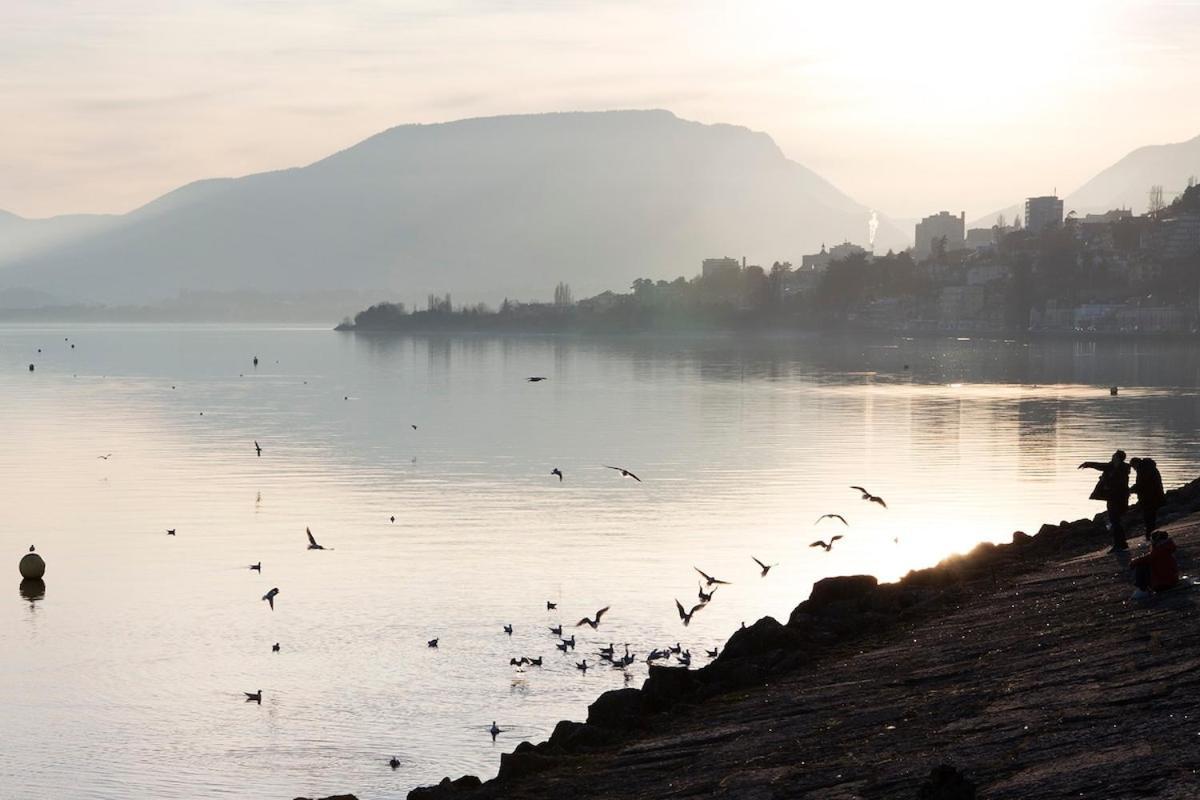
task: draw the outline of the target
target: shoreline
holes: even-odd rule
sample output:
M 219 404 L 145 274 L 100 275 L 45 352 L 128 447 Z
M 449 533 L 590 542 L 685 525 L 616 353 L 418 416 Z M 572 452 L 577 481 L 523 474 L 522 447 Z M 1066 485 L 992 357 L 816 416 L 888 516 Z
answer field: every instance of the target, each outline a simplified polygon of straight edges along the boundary
M 1182 669 L 1198 674 L 1188 680 L 1200 690 L 1200 636 L 1190 635 L 1200 617 L 1188 584 L 1145 606 L 1132 602 L 1122 559 L 1104 554 L 1109 538 L 1102 515 L 1043 527 L 1033 536 L 1017 531 L 1009 544 L 983 544 L 886 585 L 862 575 L 824 578 L 783 624 L 768 616 L 732 634 L 718 658 L 698 670 L 653 665 L 643 687 L 606 691 L 589 706 L 586 722 L 560 720 L 547 742 L 519 744 L 501 757 L 498 776 L 485 782 L 471 775 L 411 790 L 409 800 L 680 795 L 779 798 L 917 797 L 922 786 L 970 779 L 989 798 L 1059 797 L 1114 784 L 1111 764 L 1089 756 L 1095 735 L 1107 740 L 1115 732 L 1097 729 L 1093 715 L 1114 704 L 1120 741 L 1151 743 L 1136 752 L 1169 758 L 1178 779 L 1200 754 L 1200 737 L 1190 727 L 1187 738 L 1177 729 L 1182 718 L 1200 721 L 1200 701 L 1181 698 L 1178 706 L 1162 704 L 1157 694 L 1147 698 L 1154 711 L 1138 717 L 1123 699 L 1107 701 L 1107 692 L 1138 688 L 1124 664 L 1170 655 L 1167 675 L 1181 680 Z M 1183 572 L 1192 564 L 1187 553 L 1200 546 L 1200 483 L 1200 478 L 1169 492 L 1160 519 L 1180 544 Z M 992 726 L 992 714 L 1013 713 L 1012 704 L 1055 736 L 1056 745 L 1044 751 L 1032 740 L 1022 743 L 1030 726 Z M 1057 724 L 1046 723 L 1044 710 L 1023 705 L 1013 684 L 1032 694 L 1045 692 L 1047 683 L 1067 701 Z M 1109 798 L 1132 796 L 1147 767 L 1124 759 Z M 1114 686 L 1104 686 L 1109 673 L 1070 656 L 1085 644 L 1109 660 Z M 1200 780 L 1193 766 L 1189 784 L 1164 797 L 1191 797 Z M 1141 535 L 1135 506 L 1128 517 L 1135 552 Z M 1054 763 L 1081 763 L 1077 771 L 1055 772 Z M 1039 755 L 1032 765 L 1018 756 L 1026 749 Z M 1168 732 L 1177 743 L 1173 755 L 1163 740 Z M 946 761 L 956 768 L 930 777 Z M 1006 746 L 1018 755 L 996 756 Z

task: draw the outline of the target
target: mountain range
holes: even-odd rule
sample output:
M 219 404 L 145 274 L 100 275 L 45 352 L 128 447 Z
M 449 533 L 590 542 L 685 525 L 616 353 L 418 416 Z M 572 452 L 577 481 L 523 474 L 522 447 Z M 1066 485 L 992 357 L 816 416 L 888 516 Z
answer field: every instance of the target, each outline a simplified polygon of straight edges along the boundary
M 791 260 L 843 239 L 865 244 L 871 210 L 801 164 L 788 159 L 768 135 L 738 126 L 689 122 L 663 110 L 517 115 L 395 127 L 305 167 L 189 183 L 125 215 L 72 215 L 31 221 L 0 211 L 0 308 L 33 307 L 57 303 L 154 304 L 186 292 L 312 293 L 353 292 L 417 301 L 429 293 L 452 292 L 456 301 L 547 298 L 559 280 L 571 284 L 577 297 L 628 286 L 636 278 L 668 279 L 697 273 L 704 257 L 747 255 L 752 263 Z M 1080 214 L 1123 206 L 1144 211 L 1150 185 L 1161 184 L 1168 200 L 1192 174 L 1200 174 L 1200 136 L 1183 143 L 1140 147 L 1065 197 L 1065 207 Z M 911 228 L 880 216 L 876 250 L 907 247 Z M 995 214 L 975 223 L 990 226 Z
M 769 136 L 742 127 L 686 121 L 666 111 L 616 111 L 494 117 L 393 128 L 306 167 L 190 183 L 128 214 L 112 217 L 27 222 L 59 230 L 60 236 L 24 234 L 22 246 L 0 249 L 0 289 L 46 292 L 65 301 L 145 304 L 188 291 L 273 291 L 372 290 L 401 299 L 423 298 L 429 292 L 453 292 L 456 301 L 547 298 L 559 280 L 570 283 L 577 296 L 626 287 L 637 277 L 670 278 L 698 273 L 703 257 L 748 255 L 751 261 L 795 260 L 826 242 L 865 241 L 870 211 L 809 169 L 786 158 Z M 907 236 L 883 219 L 876 234 L 879 248 L 905 247 Z

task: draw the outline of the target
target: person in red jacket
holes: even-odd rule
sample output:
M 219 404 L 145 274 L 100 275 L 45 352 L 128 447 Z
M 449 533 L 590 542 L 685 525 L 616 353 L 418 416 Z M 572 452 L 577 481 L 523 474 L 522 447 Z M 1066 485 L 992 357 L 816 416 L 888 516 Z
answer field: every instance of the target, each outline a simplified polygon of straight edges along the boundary
M 1175 556 L 1176 546 L 1165 531 L 1157 531 L 1153 535 L 1150 551 L 1130 562 L 1134 572 L 1134 581 L 1137 588 L 1133 596 L 1134 600 L 1148 598 L 1151 592 L 1160 592 L 1174 587 L 1179 581 L 1179 570 Z

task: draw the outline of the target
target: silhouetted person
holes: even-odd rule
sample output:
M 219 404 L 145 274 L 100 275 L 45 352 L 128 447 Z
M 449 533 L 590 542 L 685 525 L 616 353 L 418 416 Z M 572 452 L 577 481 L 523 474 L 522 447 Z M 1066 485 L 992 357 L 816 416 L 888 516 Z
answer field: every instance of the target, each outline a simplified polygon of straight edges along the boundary
M 1137 477 L 1130 491 L 1138 495 L 1138 504 L 1144 520 L 1144 535 L 1149 540 L 1157 525 L 1157 513 L 1163 504 L 1165 494 L 1161 477 L 1155 461 L 1150 458 L 1134 458 L 1129 461 Z
M 1130 466 L 1125 462 L 1126 456 L 1124 450 L 1117 450 L 1109 462 L 1085 462 L 1079 465 L 1079 469 L 1089 468 L 1099 470 L 1103 473 L 1088 499 L 1105 501 L 1114 542 L 1109 552 L 1118 552 L 1127 550 L 1128 546 L 1122 521 L 1123 515 L 1127 512 L 1130 492 L 1129 482 Z
M 1174 587 L 1179 581 L 1179 570 L 1175 556 L 1176 546 L 1165 531 L 1158 531 L 1153 534 L 1150 552 L 1131 561 L 1136 589 L 1132 599 L 1144 599 L 1150 596 L 1150 592 L 1161 592 Z

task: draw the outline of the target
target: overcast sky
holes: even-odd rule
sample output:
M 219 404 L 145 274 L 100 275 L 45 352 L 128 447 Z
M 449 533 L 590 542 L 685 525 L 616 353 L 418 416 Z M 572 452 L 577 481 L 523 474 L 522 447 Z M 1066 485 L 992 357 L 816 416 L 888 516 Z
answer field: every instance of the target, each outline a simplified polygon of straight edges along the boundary
M 0 0 L 0 208 L 31 217 L 73 212 L 124 212 L 190 180 L 306 164 L 393 125 L 508 113 L 665 107 L 688 119 L 741 124 L 771 134 L 788 156 L 816 170 L 858 200 L 900 218 L 944 209 L 980 216 L 1033 194 L 1068 191 L 1136 146 L 1185 140 L 1200 132 L 1200 0 L 1125 2 L 1048 0 L 863 2 L 853 0 L 720 3 L 703 0 L 640 2 L 306 0 Z

